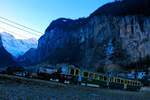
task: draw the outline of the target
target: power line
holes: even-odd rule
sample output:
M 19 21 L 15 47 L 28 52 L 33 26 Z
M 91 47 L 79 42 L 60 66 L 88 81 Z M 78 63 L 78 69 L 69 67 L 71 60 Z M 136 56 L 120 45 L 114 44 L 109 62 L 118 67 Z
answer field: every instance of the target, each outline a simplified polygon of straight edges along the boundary
M 12 23 L 20 26 L 30 30 L 35 32 L 38 33 L 43 34 L 43 33 L 31 28 L 25 26 L 15 22 L 8 19 L 0 16 L 1 19 L 8 21 Z
M 0 27 L 0 29 L 1 29 L 8 32 L 16 34 L 22 37 L 28 38 L 25 36 L 21 35 L 17 33 L 6 29 L 2 27 Z
M 33 34 L 34 33 L 29 32 L 31 31 L 27 31 L 25 30 L 20 28 L 8 23 L 1 21 L 0 22 L 2 23 L 15 28 L 23 31 L 29 33 Z M 34 34 L 34 35 L 38 35 L 36 34 Z

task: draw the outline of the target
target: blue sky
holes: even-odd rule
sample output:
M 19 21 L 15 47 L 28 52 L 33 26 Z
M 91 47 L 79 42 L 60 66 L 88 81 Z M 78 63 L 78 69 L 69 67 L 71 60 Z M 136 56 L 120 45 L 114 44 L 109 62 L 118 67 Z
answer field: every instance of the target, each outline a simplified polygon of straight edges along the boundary
M 97 9 L 97 8 L 106 3 L 109 2 L 114 1 L 112 0 L 0 0 L 0 17 L 4 17 L 11 20 L 26 26 L 39 31 L 43 33 L 52 20 L 54 20 L 61 17 L 76 19 L 80 17 L 85 17 L 90 16 L 88 15 Z M 14 32 L 15 31 L 14 35 L 18 38 L 22 36 L 26 37 L 25 38 L 34 36 L 38 38 L 42 34 L 33 35 L 36 33 L 31 34 L 25 33 L 15 29 L 11 29 L 11 28 L 1 23 L 0 26 L 1 27 L 7 29 L 8 29 Z M 16 33 L 18 34 L 15 34 Z

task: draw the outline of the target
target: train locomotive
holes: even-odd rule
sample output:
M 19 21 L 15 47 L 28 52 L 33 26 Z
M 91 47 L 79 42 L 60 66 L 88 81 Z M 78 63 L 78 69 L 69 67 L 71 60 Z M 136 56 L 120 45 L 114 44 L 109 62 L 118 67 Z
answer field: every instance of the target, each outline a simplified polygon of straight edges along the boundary
M 39 77 L 44 76 L 42 77 L 48 80 L 51 79 L 58 79 L 59 81 L 59 82 L 63 83 L 67 82 L 71 84 L 81 84 L 81 83 L 85 85 L 90 84 L 98 85 L 101 88 L 103 88 L 118 89 L 123 90 L 136 91 L 140 90 L 140 89 L 143 85 L 140 81 L 133 79 L 131 79 L 120 77 L 111 76 L 111 77 L 104 74 L 97 73 L 88 71 L 86 70 L 82 70 L 72 65 L 62 64 L 58 69 L 54 69 L 48 72 L 47 70 L 47 72 L 45 71 L 46 72 L 39 71 L 39 74 L 37 75 L 41 76 Z

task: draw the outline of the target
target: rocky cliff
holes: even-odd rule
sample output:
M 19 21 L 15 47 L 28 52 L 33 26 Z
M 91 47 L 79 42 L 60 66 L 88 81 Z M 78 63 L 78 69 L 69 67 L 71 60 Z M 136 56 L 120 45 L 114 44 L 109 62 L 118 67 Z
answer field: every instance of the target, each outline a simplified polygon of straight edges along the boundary
M 68 63 L 75 64 L 86 67 L 98 67 L 105 64 L 109 63 L 113 63 L 123 65 L 128 63 L 133 62 L 150 54 L 149 49 L 150 51 L 150 14 L 150 10 L 145 7 L 135 3 L 131 3 L 125 4 L 130 0 L 125 0 L 121 2 L 115 2 L 107 4 L 102 7 L 98 9 L 87 18 L 83 18 L 75 20 L 68 19 L 62 18 L 56 20 L 51 23 L 46 30 L 44 35 L 39 39 L 38 48 L 30 50 L 23 56 L 19 60 L 22 64 L 26 65 L 35 64 L 42 62 L 47 62 L 51 64 L 62 63 Z M 119 5 L 127 5 L 130 7 L 125 10 L 122 10 L 122 6 Z M 138 12 L 139 9 L 135 11 L 136 10 L 129 10 L 133 7 L 134 8 L 138 8 L 142 9 L 141 12 Z M 143 0 L 144 3 L 149 0 Z M 114 10 L 110 10 L 111 7 Z M 145 5 L 145 3 L 142 4 Z

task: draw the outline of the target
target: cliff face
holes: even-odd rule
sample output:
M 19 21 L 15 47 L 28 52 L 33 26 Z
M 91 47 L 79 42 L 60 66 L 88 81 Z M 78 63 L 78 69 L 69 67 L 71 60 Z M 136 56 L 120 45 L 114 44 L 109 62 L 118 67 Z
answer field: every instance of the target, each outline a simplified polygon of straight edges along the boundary
M 139 59 L 140 57 L 144 57 L 148 55 L 150 55 L 149 48 L 150 50 L 150 44 L 149 46 L 150 40 L 150 25 L 149 27 L 150 21 L 150 17 L 138 16 L 126 16 L 122 17 L 102 16 L 94 16 L 94 17 L 86 19 L 73 20 L 63 19 L 59 19 L 51 23 L 49 27 L 47 28 L 45 33 L 39 40 L 38 49 L 36 50 L 32 50 L 27 53 L 34 52 L 34 56 L 33 55 L 32 53 L 27 55 L 26 56 L 32 55 L 31 59 L 29 56 L 28 60 L 34 63 L 42 61 L 47 61 L 50 63 L 64 63 L 62 62 L 75 63 L 85 65 L 87 66 L 97 64 L 95 65 L 104 64 L 108 62 L 106 61 L 112 61 L 113 63 L 117 63 L 121 64 L 123 63 L 135 61 Z M 35 58 L 34 60 L 32 57 L 36 57 Z
M 28 51 L 24 56 L 20 58 L 21 63 L 26 64 L 24 65 L 30 64 L 34 64 L 42 62 L 47 62 L 51 64 L 62 63 L 68 63 L 75 64 L 86 67 L 98 67 L 105 64 L 109 63 L 113 63 L 123 65 L 132 62 L 136 61 L 140 58 L 144 58 L 145 56 L 150 55 L 150 24 L 150 16 L 143 14 L 133 13 L 137 15 L 128 15 L 124 14 L 114 15 L 110 14 L 104 13 L 106 14 L 102 15 L 97 12 L 102 12 L 101 9 L 103 8 L 99 8 L 99 10 L 97 10 L 87 18 L 84 18 L 76 20 L 61 18 L 52 22 L 48 27 L 45 32 L 45 33 L 39 40 L 38 48 L 33 50 Z M 107 10 L 108 5 L 106 5 L 106 12 Z M 150 11 L 148 9 L 146 14 Z
M 120 26 L 120 37 L 122 41 L 122 47 L 126 49 L 128 54 L 130 55 L 131 62 L 132 61 L 134 61 L 140 58 L 140 57 L 143 58 L 150 54 L 149 49 L 150 51 L 150 27 L 149 25 L 150 21 L 150 17 L 136 16 L 132 17 L 126 17 L 121 21 Z

